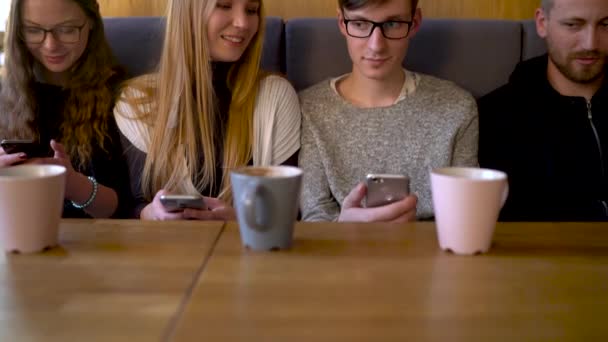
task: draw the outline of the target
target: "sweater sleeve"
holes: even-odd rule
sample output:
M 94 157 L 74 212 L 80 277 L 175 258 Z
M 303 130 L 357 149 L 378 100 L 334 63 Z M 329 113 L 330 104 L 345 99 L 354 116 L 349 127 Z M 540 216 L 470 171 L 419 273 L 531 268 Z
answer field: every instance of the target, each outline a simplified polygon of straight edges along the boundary
M 478 112 L 475 100 L 471 97 L 467 102 L 466 107 L 466 117 L 458 132 L 455 143 L 452 159 L 452 166 L 461 166 L 476 167 L 479 165 L 478 160 L 478 150 L 479 128 Z
M 254 165 L 279 165 L 286 161 L 300 149 L 300 137 L 301 115 L 299 102 L 296 92 L 288 81 L 284 78 L 272 75 L 267 77 L 261 82 L 254 115 L 254 140 L 253 153 Z
M 340 209 L 337 201 L 333 196 L 328 181 L 323 164 L 319 155 L 317 144 L 306 117 L 303 118 L 301 148 L 299 156 L 299 164 L 303 171 L 303 182 L 301 200 L 302 221 L 336 221 L 339 215 Z

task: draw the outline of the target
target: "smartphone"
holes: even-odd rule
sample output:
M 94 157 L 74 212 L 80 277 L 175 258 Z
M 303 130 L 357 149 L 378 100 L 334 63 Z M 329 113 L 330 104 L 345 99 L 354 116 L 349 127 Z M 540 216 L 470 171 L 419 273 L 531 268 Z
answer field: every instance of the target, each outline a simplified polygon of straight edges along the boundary
M 164 208 L 169 212 L 177 212 L 182 211 L 187 208 L 201 210 L 205 210 L 206 208 L 203 197 L 194 195 L 161 195 L 160 201 Z
M 387 174 L 368 174 L 366 177 L 367 193 L 364 202 L 365 207 L 376 207 L 386 205 L 403 199 L 409 195 L 410 191 L 410 181 L 409 177 L 403 175 Z
M 22 153 L 26 154 L 28 158 L 41 157 L 47 156 L 46 155 L 41 147 L 41 145 L 33 140 L 27 139 L 20 140 L 14 139 L 4 139 L 0 142 L 0 146 L 4 150 L 6 154 Z

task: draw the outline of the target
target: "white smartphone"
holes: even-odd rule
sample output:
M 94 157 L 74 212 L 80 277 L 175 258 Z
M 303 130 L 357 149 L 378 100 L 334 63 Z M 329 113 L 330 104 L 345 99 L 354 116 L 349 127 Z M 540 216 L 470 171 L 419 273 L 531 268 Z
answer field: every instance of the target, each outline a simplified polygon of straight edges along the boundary
M 203 197 L 194 195 L 161 195 L 160 201 L 164 208 L 169 212 L 177 212 L 182 211 L 187 208 L 202 210 L 206 210 L 206 208 Z
M 387 174 L 368 174 L 366 178 L 367 192 L 364 202 L 365 207 L 374 207 L 383 206 L 403 199 L 409 195 L 410 191 L 410 181 L 409 177 L 403 175 Z

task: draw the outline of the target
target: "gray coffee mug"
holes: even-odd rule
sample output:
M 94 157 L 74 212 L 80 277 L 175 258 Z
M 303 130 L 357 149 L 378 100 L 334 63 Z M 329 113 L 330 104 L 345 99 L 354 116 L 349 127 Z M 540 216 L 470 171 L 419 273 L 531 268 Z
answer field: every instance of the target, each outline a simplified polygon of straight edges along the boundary
M 282 166 L 272 166 L 268 167 L 247 167 L 231 172 L 231 178 L 233 195 L 241 237 L 243 244 L 251 249 L 256 250 L 286 249 L 291 247 L 293 239 L 293 228 L 297 217 L 302 178 L 302 170 L 296 167 Z

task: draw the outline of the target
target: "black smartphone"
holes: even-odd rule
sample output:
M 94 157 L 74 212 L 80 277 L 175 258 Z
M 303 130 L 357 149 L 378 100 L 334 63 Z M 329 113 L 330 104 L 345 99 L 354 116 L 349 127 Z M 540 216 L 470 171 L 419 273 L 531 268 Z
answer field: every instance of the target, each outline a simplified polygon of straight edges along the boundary
M 4 150 L 6 154 L 22 153 L 26 154 L 28 158 L 41 157 L 47 156 L 47 153 L 43 152 L 45 151 L 39 143 L 29 139 L 4 139 L 0 142 L 0 146 Z
M 177 212 L 182 211 L 187 208 L 202 210 L 205 210 L 206 208 L 203 197 L 194 195 L 161 195 L 160 201 L 164 208 L 169 212 Z
M 366 178 L 367 192 L 365 200 L 365 207 L 376 207 L 386 205 L 403 199 L 409 195 L 410 191 L 410 181 L 409 177 L 403 175 L 383 174 L 368 174 Z

